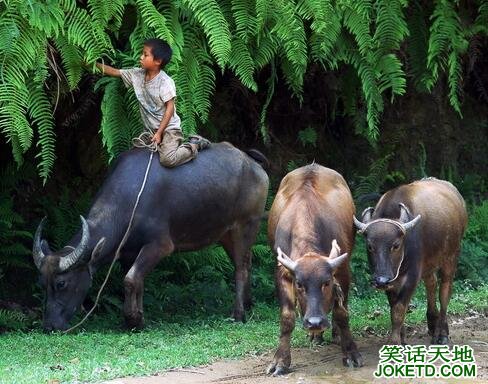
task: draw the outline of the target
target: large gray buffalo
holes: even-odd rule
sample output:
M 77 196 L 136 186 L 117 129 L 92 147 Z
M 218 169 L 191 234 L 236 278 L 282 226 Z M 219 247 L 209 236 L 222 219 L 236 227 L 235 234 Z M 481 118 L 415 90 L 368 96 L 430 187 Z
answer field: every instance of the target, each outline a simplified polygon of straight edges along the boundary
M 176 250 L 195 250 L 217 242 L 221 243 L 235 265 L 236 296 L 233 317 L 238 321 L 245 321 L 245 309 L 251 305 L 250 286 L 251 247 L 255 239 L 263 213 L 268 189 L 268 177 L 261 165 L 266 159 L 258 151 L 250 151 L 248 155 L 228 143 L 215 143 L 190 163 L 171 169 L 161 167 L 158 158 L 154 156 L 148 178 L 137 209 L 130 234 L 125 245 L 122 249 L 120 261 L 126 272 L 124 280 L 125 292 L 124 315 L 127 326 L 131 328 L 143 326 L 143 290 L 144 278 L 158 263 L 161 259 Z M 41 280 L 47 295 L 43 326 L 45 330 L 64 330 L 69 326 L 69 322 L 84 300 L 91 285 L 93 275 L 100 266 L 110 263 L 127 228 L 134 204 L 144 178 L 150 152 L 144 149 L 133 149 L 122 154 L 117 161 L 95 198 L 86 220 L 82 217 L 82 228 L 64 248 L 55 252 L 51 251 L 42 236 L 43 221 L 39 226 L 35 236 L 33 251 L 34 261 L 41 274 Z
M 313 164 L 293 170 L 283 178 L 269 214 L 268 235 L 270 243 L 278 255 L 278 264 L 276 270 L 276 285 L 278 293 L 281 315 L 281 328 L 280 341 L 272 363 L 267 370 L 268 374 L 278 375 L 287 372 L 291 364 L 290 337 L 295 325 L 295 307 L 297 303 L 303 318 L 303 325 L 313 340 L 321 340 L 324 330 L 331 326 L 327 314 L 332 312 L 334 324 L 339 332 L 343 357 L 343 363 L 347 365 L 362 366 L 363 360 L 353 340 L 349 327 L 349 315 L 347 308 L 350 279 L 349 256 L 354 244 L 354 226 L 352 217 L 355 211 L 353 200 L 347 184 L 341 175 L 335 171 L 317 164 Z M 340 247 L 347 253 L 340 255 Z
M 427 292 L 427 315 L 428 329 L 434 343 L 447 344 L 449 332 L 446 315 L 463 234 L 467 224 L 467 215 L 464 200 L 455 187 L 448 182 L 432 178 L 427 178 L 407 185 L 403 185 L 384 194 L 374 209 L 368 207 L 363 213 L 361 222 L 354 218 L 357 227 L 365 236 L 369 261 L 375 287 L 386 291 L 391 310 L 392 333 L 391 342 L 405 344 L 404 318 L 411 298 L 420 279 L 424 280 Z M 440 302 L 440 313 L 436 305 L 437 275 L 440 280 L 439 298 Z

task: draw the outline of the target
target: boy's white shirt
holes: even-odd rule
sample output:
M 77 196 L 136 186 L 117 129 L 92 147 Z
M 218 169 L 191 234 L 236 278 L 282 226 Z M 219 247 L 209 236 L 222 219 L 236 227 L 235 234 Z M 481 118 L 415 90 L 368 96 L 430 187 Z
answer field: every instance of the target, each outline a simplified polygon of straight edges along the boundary
M 176 97 L 176 90 L 174 81 L 162 70 L 155 77 L 148 81 L 145 81 L 145 70 L 141 68 L 134 68 L 132 69 L 121 69 L 120 72 L 122 80 L 127 88 L 133 87 L 138 100 L 142 119 L 145 130 L 153 134 L 157 131 L 166 110 L 165 103 L 170 100 Z M 181 130 L 181 121 L 176 112 L 176 104 L 174 112 L 165 130 Z

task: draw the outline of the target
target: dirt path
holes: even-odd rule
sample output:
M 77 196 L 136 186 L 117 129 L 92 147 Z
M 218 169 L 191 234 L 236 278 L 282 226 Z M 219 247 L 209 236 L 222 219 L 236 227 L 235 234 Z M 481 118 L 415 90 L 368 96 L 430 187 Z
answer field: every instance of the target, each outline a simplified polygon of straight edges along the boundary
M 218 384 L 332 384 L 397 383 L 488 383 L 488 318 L 484 315 L 474 315 L 463 319 L 451 320 L 451 339 L 453 344 L 468 345 L 472 347 L 474 351 L 478 372 L 477 380 L 442 379 L 420 380 L 381 379 L 373 380 L 373 373 L 376 369 L 379 356 L 378 352 L 386 338 L 373 335 L 357 338 L 356 341 L 364 359 L 364 367 L 357 369 L 343 369 L 340 347 L 336 345 L 328 345 L 311 348 L 292 349 L 292 373 L 282 377 L 269 377 L 264 374 L 265 369 L 272 359 L 273 352 L 254 357 L 250 357 L 240 360 L 226 360 L 217 362 L 210 365 L 165 372 L 149 377 L 117 379 L 106 383 L 115 384 Z M 428 344 L 429 339 L 422 326 L 414 329 L 407 333 L 409 345 Z

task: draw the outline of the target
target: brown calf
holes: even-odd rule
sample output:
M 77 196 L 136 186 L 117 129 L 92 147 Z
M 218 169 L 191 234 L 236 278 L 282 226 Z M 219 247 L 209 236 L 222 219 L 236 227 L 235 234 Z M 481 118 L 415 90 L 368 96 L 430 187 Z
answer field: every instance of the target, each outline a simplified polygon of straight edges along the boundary
M 427 292 L 427 319 L 429 332 L 433 343 L 447 344 L 449 332 L 446 315 L 463 234 L 467 223 L 467 214 L 463 198 L 451 183 L 433 178 L 429 178 L 403 185 L 384 194 L 374 209 L 370 207 L 363 212 L 362 222 L 354 218 L 357 227 L 366 238 L 368 257 L 373 276 L 373 284 L 378 288 L 386 291 L 391 309 L 392 332 L 391 343 L 405 343 L 404 317 L 411 298 L 420 279 L 424 280 Z M 436 307 L 437 271 L 440 278 L 440 314 Z
M 349 188 L 341 175 L 334 171 L 316 164 L 312 164 L 295 170 L 286 175 L 281 183 L 269 215 L 268 230 L 269 242 L 278 254 L 278 264 L 276 270 L 276 283 L 281 311 L 281 329 L 280 342 L 273 361 L 266 371 L 270 374 L 278 375 L 286 372 L 291 364 L 290 337 L 295 325 L 295 309 L 297 299 L 303 320 L 303 324 L 313 339 L 321 339 L 324 329 L 330 326 L 327 315 L 332 309 L 333 315 L 333 322 L 339 331 L 345 365 L 361 366 L 363 362 L 350 333 L 347 308 L 348 293 L 350 281 L 350 271 L 347 254 L 351 253 L 354 243 L 354 227 L 352 218 L 355 208 Z M 339 256 L 340 247 L 348 253 Z

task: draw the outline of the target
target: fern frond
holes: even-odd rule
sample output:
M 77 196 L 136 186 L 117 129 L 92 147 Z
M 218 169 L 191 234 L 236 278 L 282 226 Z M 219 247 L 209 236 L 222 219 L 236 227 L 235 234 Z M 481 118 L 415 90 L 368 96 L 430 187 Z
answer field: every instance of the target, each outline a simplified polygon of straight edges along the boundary
M 381 53 L 388 53 L 394 50 L 398 50 L 402 42 L 409 34 L 408 28 L 403 11 L 404 5 L 401 0 L 381 0 L 377 2 L 376 29 L 373 38 L 373 43 L 377 49 L 381 51 Z
M 182 3 L 190 9 L 194 18 L 202 27 L 205 34 L 208 38 L 210 49 L 216 60 L 219 67 L 223 70 L 228 60 L 231 53 L 231 38 L 228 24 L 217 1 L 215 0 L 209 0 L 205 2 L 198 0 L 182 0 Z
M 141 18 L 144 22 L 146 24 L 154 30 L 156 37 L 160 38 L 164 40 L 171 46 L 173 45 L 174 39 L 170 31 L 167 26 L 168 23 L 164 15 L 160 13 L 150 0 L 134 0 L 141 14 Z
M 38 128 L 39 139 L 36 145 L 40 147 L 40 151 L 35 157 L 40 157 L 40 161 L 38 165 L 39 170 L 39 174 L 45 183 L 53 167 L 56 158 L 55 147 L 54 118 L 53 120 L 52 107 L 41 84 L 33 84 L 29 87 L 28 110 L 32 121 Z
M 64 36 L 61 36 L 54 40 L 55 46 L 61 57 L 68 81 L 69 89 L 72 90 L 76 88 L 82 76 L 82 56 L 79 50 L 76 46 L 70 44 Z
M 229 62 L 230 67 L 245 86 L 256 92 L 257 90 L 257 85 L 253 77 L 254 73 L 254 62 L 246 45 L 245 41 L 240 38 L 241 37 L 236 37 L 232 42 L 232 50 Z
M 412 11 L 411 15 L 408 19 L 408 27 L 410 31 L 410 35 L 407 40 L 407 47 L 409 68 L 408 70 L 409 74 L 413 76 L 414 84 L 419 91 L 426 91 L 425 84 L 428 69 L 427 68 L 428 35 L 427 17 L 423 8 L 418 2 L 415 2 L 412 7 Z
M 233 19 L 236 25 L 236 34 L 239 40 L 240 40 L 245 44 L 249 43 L 249 38 L 257 34 L 257 18 L 254 13 L 255 9 L 255 2 L 251 0 L 231 0 L 231 7 L 233 15 Z M 234 51 L 234 45 L 232 42 L 232 47 Z M 232 52 L 231 55 L 232 58 Z
M 343 23 L 345 27 L 354 38 L 357 44 L 360 54 L 364 57 L 371 51 L 373 43 L 373 39 L 370 32 L 370 19 L 371 1 L 367 0 L 362 0 L 355 2 L 349 3 L 345 6 L 343 16 Z

